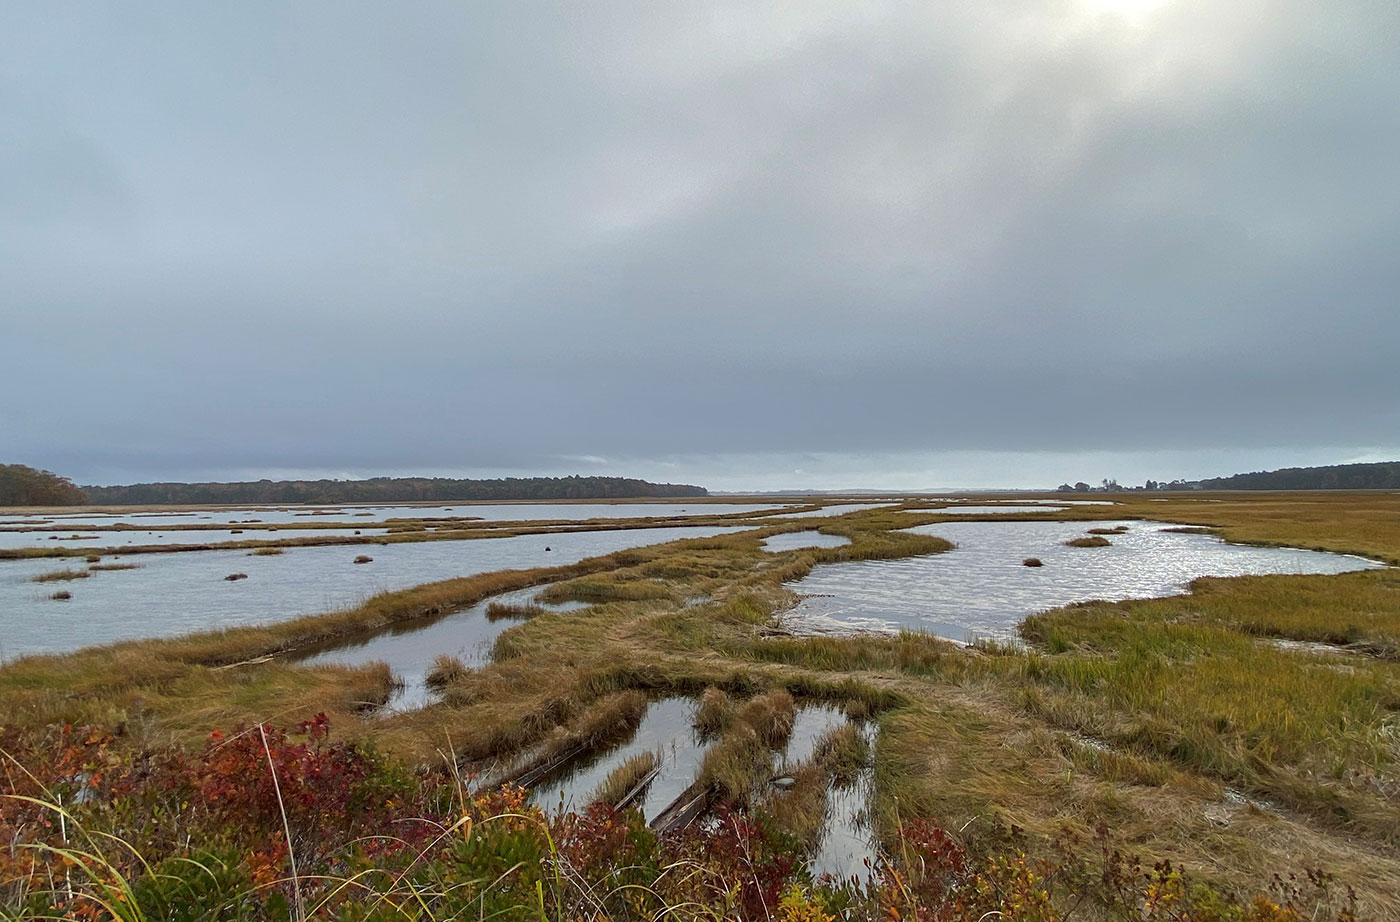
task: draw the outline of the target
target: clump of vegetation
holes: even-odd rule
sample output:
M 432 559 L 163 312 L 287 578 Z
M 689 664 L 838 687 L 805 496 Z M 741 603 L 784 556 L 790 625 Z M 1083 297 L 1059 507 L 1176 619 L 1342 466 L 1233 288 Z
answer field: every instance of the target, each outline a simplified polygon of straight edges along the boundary
M 249 556 L 275 556 L 284 554 L 284 549 L 280 547 L 271 546 L 267 547 L 261 547 L 249 552 Z
M 92 564 L 87 568 L 91 571 L 97 572 L 118 571 L 122 571 L 142 568 L 144 565 L 133 563 L 111 563 L 107 564 Z
M 570 601 L 594 604 L 670 599 L 673 595 L 664 583 L 647 580 L 630 579 L 617 576 L 600 576 L 577 579 L 548 586 L 539 593 L 538 599 L 543 602 L 553 604 Z
M 362 711 L 370 710 L 385 705 L 404 685 L 403 680 L 395 674 L 386 662 L 376 661 L 364 665 L 354 670 L 353 678 L 346 690 L 346 696 L 352 709 Z
M 662 761 L 655 751 L 645 751 L 636 754 L 624 761 L 610 773 L 593 795 L 593 802 L 607 805 L 614 808 L 625 805 L 635 794 L 639 787 L 653 775 Z
M 243 573 L 232 573 L 223 578 L 226 581 L 236 581 L 243 580 L 248 578 L 247 574 Z
M 711 686 L 705 689 L 696 708 L 692 722 L 694 728 L 705 738 L 716 736 L 730 725 L 734 717 L 735 708 L 728 695 L 721 689 Z
M 353 564 L 366 564 L 372 562 L 373 558 L 368 555 L 357 555 L 353 560 Z
M 1043 562 L 1040 558 L 1034 557 L 1027 557 L 1022 562 L 1023 566 L 1032 568 L 1043 567 Z
M 793 696 L 785 689 L 778 689 L 762 695 L 756 696 L 740 706 L 735 716 L 736 720 L 752 728 L 758 735 L 759 739 L 771 748 L 779 748 L 790 734 L 795 720 L 796 708 Z
M 50 594 L 50 600 L 66 601 L 72 598 L 71 592 L 66 590 L 58 590 Z
M 86 570 L 65 569 L 39 574 L 31 578 L 31 582 L 42 583 L 65 581 L 89 578 L 92 574 Z
M 795 704 L 791 694 L 782 688 L 753 697 L 735 709 L 732 721 L 720 740 L 707 751 L 701 765 L 697 782 L 713 787 L 723 799 L 737 803 L 744 802 L 755 789 L 771 777 L 775 750 L 780 749 L 791 731 L 795 717 Z
M 457 657 L 447 654 L 440 654 L 435 658 L 431 667 L 425 675 L 424 683 L 428 688 L 438 690 L 451 685 L 470 674 L 470 669 Z
M 1064 542 L 1065 546 L 1077 548 L 1090 548 L 1110 546 L 1111 542 L 1106 538 L 1101 535 L 1091 535 L 1091 536 L 1075 538 Z
M 1088 529 L 1088 534 L 1093 535 L 1104 535 L 1125 534 L 1130 528 L 1125 525 L 1119 525 L 1114 527 L 1101 527 Z
M 488 603 L 485 615 L 489 621 L 510 620 L 526 620 L 544 614 L 547 610 L 542 606 L 534 603 L 516 604 L 497 602 Z
M 87 555 L 84 561 L 90 564 L 99 562 L 102 558 L 101 555 Z

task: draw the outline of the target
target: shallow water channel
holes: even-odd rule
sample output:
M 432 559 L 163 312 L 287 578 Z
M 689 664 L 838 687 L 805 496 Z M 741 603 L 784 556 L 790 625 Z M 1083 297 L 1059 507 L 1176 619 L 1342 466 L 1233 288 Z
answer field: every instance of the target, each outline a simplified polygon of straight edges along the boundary
M 86 569 L 81 560 L 40 559 L 0 561 L 0 660 L 31 653 L 63 652 L 86 646 L 127 639 L 174 636 L 190 632 L 269 622 L 345 608 L 380 592 L 505 569 L 564 565 L 617 550 L 687 538 L 707 537 L 739 530 L 734 526 L 689 526 L 382 545 L 295 547 L 278 556 L 252 556 L 241 550 L 132 555 L 117 562 L 139 564 L 139 569 L 93 573 L 92 577 L 63 582 L 35 583 L 31 578 L 58 569 Z M 56 589 L 71 592 L 71 601 L 54 601 L 49 597 Z M 226 575 L 243 572 L 248 578 L 229 583 Z M 359 554 L 373 557 L 363 566 L 352 563 Z
M 916 527 L 910 531 L 942 537 L 958 545 L 947 553 L 912 558 L 819 565 L 805 578 L 789 586 L 806 597 L 784 617 L 785 626 L 800 633 L 894 632 L 903 629 L 929 632 L 961 643 L 982 637 L 1014 640 L 1018 622 L 1034 613 L 1080 601 L 1159 597 L 1183 593 L 1194 578 L 1276 574 L 1331 574 L 1383 566 L 1364 558 L 1289 548 L 1267 548 L 1227 543 L 1211 535 L 1172 532 L 1173 525 L 1157 522 L 952 522 Z M 1089 527 L 1109 528 L 1126 525 L 1126 533 L 1107 536 L 1111 547 L 1066 548 L 1066 540 L 1085 536 Z M 1023 567 L 1023 559 L 1039 557 L 1043 567 Z
M 534 598 L 544 587 L 536 586 L 512 592 L 502 593 L 426 624 L 420 621 L 336 645 L 301 659 L 298 664 L 310 666 L 328 663 L 356 666 L 378 661 L 386 662 L 402 683 L 382 709 L 384 713 L 417 709 L 431 703 L 435 697 L 425 684 L 425 676 L 438 655 L 454 656 L 469 668 L 478 668 L 489 663 L 494 642 L 500 634 L 521 622 L 513 618 L 489 619 L 486 613 L 492 604 L 516 606 L 535 605 L 547 611 L 564 612 L 588 607 L 586 603 L 571 601 L 555 604 L 541 603 Z
M 660 755 L 660 769 L 636 805 L 650 824 L 694 783 L 708 748 L 717 740 L 703 740 L 693 728 L 696 701 L 680 696 L 653 701 L 633 736 L 618 745 L 583 756 L 532 787 L 531 802 L 544 809 L 584 810 L 608 776 L 631 757 L 650 751 Z M 811 862 L 813 874 L 829 873 L 839 877 L 863 874 L 867 859 L 873 861 L 876 851 L 868 810 L 873 787 L 873 767 L 867 766 L 854 784 L 834 787 L 828 793 L 821 836 Z M 776 779 L 811 758 L 820 739 L 849 720 L 839 709 L 825 705 L 811 705 L 798 708 L 791 733 L 781 751 L 772 752 L 771 772 Z M 874 725 L 862 726 L 867 742 L 874 742 Z
M 844 536 L 823 534 L 817 531 L 802 531 L 775 535 L 763 540 L 762 546 L 765 551 L 778 552 L 820 547 L 825 548 L 845 546 L 851 543 L 850 539 Z

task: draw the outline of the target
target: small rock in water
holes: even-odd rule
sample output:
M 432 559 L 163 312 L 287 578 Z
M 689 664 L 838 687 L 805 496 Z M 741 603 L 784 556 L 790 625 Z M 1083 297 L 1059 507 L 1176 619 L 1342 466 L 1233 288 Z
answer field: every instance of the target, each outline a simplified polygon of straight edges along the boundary
M 1030 567 L 1042 567 L 1043 563 L 1039 558 L 1031 557 L 1023 560 L 1023 566 Z
M 373 558 L 367 555 L 358 555 L 353 561 L 354 564 L 364 564 L 372 562 Z
M 552 548 L 550 546 L 546 546 L 545 551 L 546 552 L 551 552 Z
M 235 581 L 242 580 L 247 578 L 247 574 L 241 573 L 232 573 L 225 577 L 225 581 Z

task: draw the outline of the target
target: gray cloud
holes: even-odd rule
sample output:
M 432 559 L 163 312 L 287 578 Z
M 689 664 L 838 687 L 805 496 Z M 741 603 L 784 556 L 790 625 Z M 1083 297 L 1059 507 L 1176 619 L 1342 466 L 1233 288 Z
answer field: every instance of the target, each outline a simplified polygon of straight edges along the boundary
M 858 457 L 867 472 L 938 473 L 902 457 L 1167 452 L 1310 457 L 1333 446 L 1400 446 L 1398 275 L 1400 124 L 1400 8 L 1385 2 L 1066 0 L 942 8 L 906 3 L 490 5 L 38 6 L 10 11 L 1 47 L 0 302 L 6 341 L 0 383 L 19 398 L 0 406 L 3 453 L 89 479 L 131 479 L 234 471 L 559 470 L 603 460 L 730 479 L 730 458 L 764 456 L 780 474 L 804 455 Z

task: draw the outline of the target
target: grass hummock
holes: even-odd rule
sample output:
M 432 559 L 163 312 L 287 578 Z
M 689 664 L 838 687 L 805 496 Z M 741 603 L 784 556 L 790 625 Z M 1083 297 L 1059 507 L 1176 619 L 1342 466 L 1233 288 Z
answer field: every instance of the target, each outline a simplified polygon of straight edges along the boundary
M 41 583 L 64 581 L 89 578 L 92 574 L 86 570 L 64 569 L 40 574 L 30 578 L 32 582 Z

